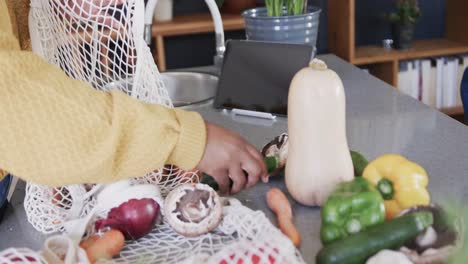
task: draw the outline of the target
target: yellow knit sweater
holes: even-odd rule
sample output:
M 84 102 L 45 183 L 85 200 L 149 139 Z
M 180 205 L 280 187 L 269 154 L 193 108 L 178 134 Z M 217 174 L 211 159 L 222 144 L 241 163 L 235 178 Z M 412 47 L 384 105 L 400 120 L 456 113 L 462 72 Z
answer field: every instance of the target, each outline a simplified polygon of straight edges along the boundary
M 85 83 L 68 78 L 60 69 L 47 63 L 31 52 L 21 51 L 17 40 L 14 35 L 5 0 L 0 1 L 0 168 L 25 180 L 45 185 L 56 186 L 83 183 L 98 183 L 115 181 L 127 178 L 142 176 L 149 172 L 166 164 L 173 164 L 185 169 L 193 169 L 201 159 L 206 142 L 206 131 L 204 122 L 199 114 L 166 108 L 161 106 L 144 104 L 118 91 L 108 93 L 95 90 Z

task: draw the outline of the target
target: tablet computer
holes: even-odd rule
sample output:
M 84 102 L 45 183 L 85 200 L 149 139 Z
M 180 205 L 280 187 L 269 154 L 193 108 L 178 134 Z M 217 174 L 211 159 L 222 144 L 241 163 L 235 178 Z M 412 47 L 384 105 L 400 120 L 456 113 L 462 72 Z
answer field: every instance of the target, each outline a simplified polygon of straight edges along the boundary
M 218 84 L 217 92 L 214 103 L 215 108 L 222 109 L 238 109 L 282 115 L 287 115 L 287 110 L 288 92 L 291 80 L 298 71 L 307 66 L 313 55 L 313 47 L 307 45 L 261 42 L 242 40 L 230 40 L 227 43 L 222 70 Z

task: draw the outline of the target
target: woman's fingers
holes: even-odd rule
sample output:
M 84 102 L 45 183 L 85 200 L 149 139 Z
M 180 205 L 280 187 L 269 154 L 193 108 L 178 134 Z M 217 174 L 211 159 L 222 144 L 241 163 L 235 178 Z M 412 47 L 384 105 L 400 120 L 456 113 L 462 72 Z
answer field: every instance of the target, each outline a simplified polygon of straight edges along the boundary
M 247 180 L 247 176 L 242 169 L 240 164 L 229 169 L 229 177 L 232 179 L 233 183 L 230 195 L 235 194 L 242 190 L 246 186 Z
M 258 162 L 258 166 L 261 168 L 260 177 L 261 178 L 263 179 L 268 178 L 268 173 L 266 165 L 264 159 L 263 155 L 256 149 L 251 145 L 247 145 L 246 147 L 248 151 L 252 156 Z
M 228 170 L 220 169 L 215 171 L 211 174 L 211 175 L 215 180 L 217 183 L 219 188 L 219 192 L 222 194 L 229 194 L 230 190 L 230 183 L 229 172 Z
M 263 172 L 263 170 L 259 164 L 259 162 L 252 158 L 252 159 L 245 160 L 242 164 L 242 168 L 247 174 L 247 183 L 246 187 L 248 188 L 254 186 L 262 176 Z

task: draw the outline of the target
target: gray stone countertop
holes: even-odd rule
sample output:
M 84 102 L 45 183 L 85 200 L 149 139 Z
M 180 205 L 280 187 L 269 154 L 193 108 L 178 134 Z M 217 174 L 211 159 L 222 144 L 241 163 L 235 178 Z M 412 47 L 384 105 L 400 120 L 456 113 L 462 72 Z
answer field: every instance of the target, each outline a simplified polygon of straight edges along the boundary
M 372 159 L 384 153 L 399 153 L 420 164 L 427 170 L 430 176 L 429 189 L 434 201 L 445 199 L 449 193 L 454 198 L 466 200 L 468 193 L 468 128 L 445 115 L 420 103 L 406 95 L 401 94 L 390 86 L 333 55 L 324 55 L 319 57 L 324 60 L 330 68 L 336 71 L 343 81 L 347 98 L 347 135 L 350 148 L 363 153 L 367 158 Z M 201 113 L 206 120 L 223 126 L 240 134 L 259 148 L 276 136 L 287 131 L 287 119 L 280 117 L 273 122 L 243 117 L 233 116 L 227 112 L 213 109 L 210 102 L 200 106 L 189 108 Z M 23 206 L 24 184 L 19 184 L 12 200 L 12 205 L 5 216 L 4 222 L 0 226 L 0 250 L 9 247 L 30 247 L 38 250 L 45 237 L 33 229 L 27 221 Z M 318 207 L 308 207 L 300 205 L 291 200 L 293 204 L 294 221 L 303 237 L 303 241 L 300 250 L 307 263 L 314 263 L 316 254 L 321 247 L 319 238 L 320 222 L 320 211 Z M 278 187 L 286 192 L 282 176 L 276 178 L 272 178 L 268 184 L 259 183 L 255 187 L 243 191 L 236 196 L 247 206 L 257 210 L 261 210 L 275 223 L 274 217 L 267 207 L 264 194 L 272 187 Z M 217 72 L 213 67 L 202 67 L 189 70 L 201 72 Z

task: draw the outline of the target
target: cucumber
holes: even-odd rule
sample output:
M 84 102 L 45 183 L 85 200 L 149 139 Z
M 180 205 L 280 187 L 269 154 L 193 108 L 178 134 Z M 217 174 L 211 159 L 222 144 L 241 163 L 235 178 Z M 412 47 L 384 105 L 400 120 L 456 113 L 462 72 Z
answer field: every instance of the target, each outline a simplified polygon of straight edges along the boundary
M 332 243 L 321 249 L 316 258 L 318 264 L 362 264 L 370 257 L 384 249 L 396 249 L 402 246 L 416 237 L 428 227 L 433 224 L 433 216 L 431 212 L 417 212 L 396 218 L 390 221 L 370 227 L 366 230 L 338 241 Z

